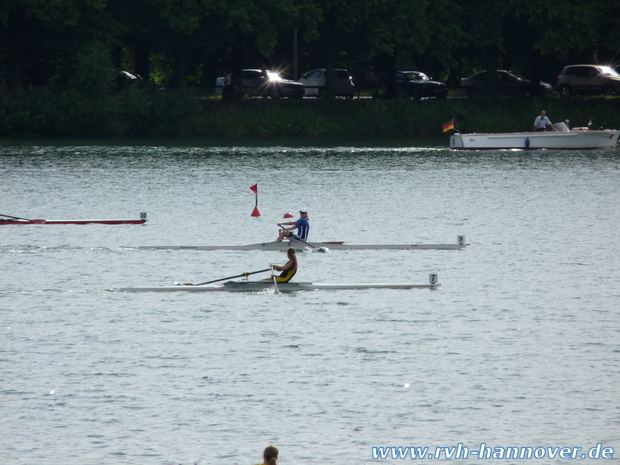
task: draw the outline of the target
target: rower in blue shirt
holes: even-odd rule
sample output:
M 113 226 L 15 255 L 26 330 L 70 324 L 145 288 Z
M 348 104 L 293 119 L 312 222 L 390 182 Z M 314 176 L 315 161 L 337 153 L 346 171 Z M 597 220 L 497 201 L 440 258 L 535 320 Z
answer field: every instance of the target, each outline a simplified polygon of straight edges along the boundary
M 279 235 L 277 241 L 281 242 L 285 237 L 291 240 L 296 240 L 292 235 L 292 231 L 297 230 L 295 235 L 302 239 L 303 241 L 307 241 L 310 228 L 310 225 L 307 210 L 302 208 L 300 211 L 300 217 L 298 220 L 291 222 L 285 222 L 276 224 L 279 226 L 293 226 L 289 228 L 282 228 Z

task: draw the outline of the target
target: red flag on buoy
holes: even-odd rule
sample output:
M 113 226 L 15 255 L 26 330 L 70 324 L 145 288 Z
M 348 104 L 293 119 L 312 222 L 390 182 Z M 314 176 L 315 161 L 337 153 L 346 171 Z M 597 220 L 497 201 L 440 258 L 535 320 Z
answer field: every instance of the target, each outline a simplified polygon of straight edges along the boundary
M 255 207 L 251 215 L 253 217 L 257 217 L 261 216 L 261 214 L 258 208 L 258 184 L 254 184 L 256 185 L 250 186 L 250 190 L 254 192 L 256 196 L 256 200 Z

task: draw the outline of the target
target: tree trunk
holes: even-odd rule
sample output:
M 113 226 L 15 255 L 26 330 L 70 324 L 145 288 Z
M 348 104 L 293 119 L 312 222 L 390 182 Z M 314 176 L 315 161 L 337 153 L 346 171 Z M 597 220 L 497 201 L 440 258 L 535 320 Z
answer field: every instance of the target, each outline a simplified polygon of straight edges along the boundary
M 136 73 L 146 80 L 150 80 L 150 68 L 149 64 L 150 52 L 150 48 L 148 44 L 141 42 L 136 45 L 135 50 L 135 60 L 134 64 Z
M 497 96 L 499 94 L 498 83 L 499 85 L 498 79 L 497 72 L 499 65 L 499 49 L 495 46 L 488 46 L 486 55 L 487 69 L 487 91 L 489 95 Z
M 529 92 L 530 96 L 535 97 L 539 96 L 540 92 L 541 64 L 541 58 L 540 54 L 537 50 L 533 50 L 532 53 L 531 61 L 530 78 L 531 76 L 530 90 Z
M 189 54 L 189 46 L 185 43 L 178 43 L 174 48 L 173 67 L 172 84 L 172 88 L 177 89 L 182 89 L 186 87 L 186 73 Z
M 23 49 L 22 45 L 24 40 L 24 35 L 27 30 L 25 18 L 21 15 L 17 13 L 11 13 L 8 23 L 8 48 L 7 81 L 7 86 L 9 90 L 18 89 L 22 87 L 22 71 Z
M 338 43 L 337 37 L 335 13 L 332 7 L 326 12 L 324 26 L 325 37 L 329 39 L 325 42 L 329 45 L 324 49 L 326 69 L 326 89 L 325 98 L 335 98 L 335 69 L 337 64 L 335 44 Z
M 393 99 L 398 97 L 398 93 L 396 85 L 396 73 L 397 69 L 396 62 L 395 51 L 387 57 L 386 70 L 386 87 L 385 98 L 389 99 Z

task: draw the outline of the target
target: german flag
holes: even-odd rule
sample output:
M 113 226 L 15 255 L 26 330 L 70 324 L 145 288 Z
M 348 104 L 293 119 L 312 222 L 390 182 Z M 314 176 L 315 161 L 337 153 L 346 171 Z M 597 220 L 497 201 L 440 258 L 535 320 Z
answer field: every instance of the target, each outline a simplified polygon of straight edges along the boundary
M 448 131 L 453 130 L 455 129 L 454 122 L 454 117 L 452 120 L 443 124 L 442 127 L 444 133 Z

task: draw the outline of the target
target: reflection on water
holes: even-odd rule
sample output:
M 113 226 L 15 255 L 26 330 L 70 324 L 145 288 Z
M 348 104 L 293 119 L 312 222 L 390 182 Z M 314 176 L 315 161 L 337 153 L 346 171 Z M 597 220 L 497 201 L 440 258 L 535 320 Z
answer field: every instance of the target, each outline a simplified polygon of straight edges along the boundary
M 281 142 L 271 145 L 85 145 L 4 145 L 0 150 L 0 214 L 42 218 L 132 218 L 147 210 L 150 221 L 144 225 L 0 226 L 0 300 L 2 384 L 0 410 L 4 419 L 2 455 L 7 464 L 206 464 L 215 460 L 235 464 L 258 463 L 266 443 L 278 444 L 283 464 L 317 460 L 340 464 L 372 462 L 372 446 L 507 446 L 620 446 L 615 399 L 619 377 L 618 311 L 618 161 L 616 152 L 449 152 L 443 148 L 368 146 L 345 144 L 303 146 Z M 429 272 L 439 273 L 439 291 L 393 290 L 275 293 L 127 294 L 108 291 L 120 287 L 206 281 L 285 262 L 284 253 L 257 251 L 158 251 L 126 249 L 122 246 L 242 244 L 275 240 L 282 215 L 307 207 L 312 224 L 311 240 L 342 240 L 355 243 L 454 243 L 462 233 L 472 245 L 463 251 L 333 251 L 329 254 L 301 253 L 298 280 L 328 282 L 427 282 Z M 250 217 L 256 198 L 248 187 L 258 183 L 261 218 Z

